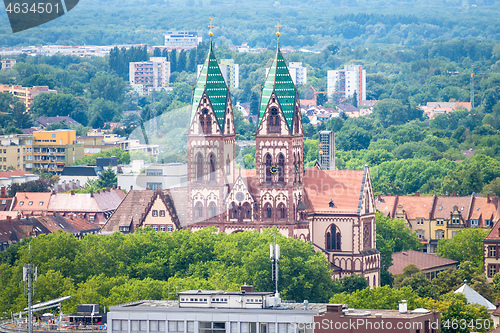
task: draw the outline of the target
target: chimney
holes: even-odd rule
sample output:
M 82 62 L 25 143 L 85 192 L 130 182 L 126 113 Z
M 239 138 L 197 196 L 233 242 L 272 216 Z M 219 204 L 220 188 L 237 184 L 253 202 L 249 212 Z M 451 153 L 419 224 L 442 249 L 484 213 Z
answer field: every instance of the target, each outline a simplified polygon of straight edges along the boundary
M 377 197 L 377 201 L 379 201 L 380 203 L 381 199 L 382 199 L 380 193 Z
M 9 223 L 12 223 L 12 217 L 11 216 L 7 216 L 7 219 Z
M 491 203 L 491 201 L 490 194 L 487 194 L 487 203 Z
M 0 192 L 1 193 L 0 196 L 1 198 L 5 198 L 6 196 L 6 189 L 3 185 L 3 187 L 1 187 Z
M 72 195 L 74 195 L 74 191 L 72 189 L 71 194 Z
M 254 288 L 253 285 L 245 285 L 247 284 L 240 286 L 240 291 L 245 292 L 254 292 Z
M 416 191 L 415 194 L 416 197 L 419 197 L 420 195 L 420 191 Z
M 456 193 L 454 192 L 453 191 L 451 196 L 454 197 L 456 196 Z
M 399 313 L 403 314 L 406 313 L 407 313 L 407 301 L 405 300 L 401 300 L 399 303 Z
M 90 197 L 93 197 L 94 195 L 93 190 L 91 190 L 90 193 Z
M 327 308 L 326 312 L 329 313 L 342 313 L 343 308 L 343 304 L 327 304 Z

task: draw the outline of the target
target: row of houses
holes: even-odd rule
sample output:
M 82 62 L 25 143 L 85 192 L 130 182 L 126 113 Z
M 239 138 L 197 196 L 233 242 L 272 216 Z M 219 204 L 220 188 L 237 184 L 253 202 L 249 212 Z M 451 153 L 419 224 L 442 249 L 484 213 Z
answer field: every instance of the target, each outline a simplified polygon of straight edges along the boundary
M 42 216 L 59 215 L 65 217 L 80 218 L 99 226 L 104 225 L 108 219 L 126 196 L 126 193 L 120 189 L 106 189 L 108 190 L 86 193 L 75 193 L 72 191 L 68 193 L 44 192 L 18 192 L 14 198 L 5 198 L 5 190 L 2 190 L 2 196 L 0 203 L 0 219 L 32 217 L 35 216 Z
M 415 196 L 378 196 L 376 199 L 376 208 L 386 216 L 393 218 L 404 219 L 406 224 L 412 231 L 417 233 L 419 239 L 423 246 L 423 252 L 434 253 L 439 240 L 452 238 L 456 233 L 464 228 L 476 227 L 483 228 L 491 228 L 500 220 L 499 207 L 499 197 L 493 196 L 479 197 L 474 195 L 462 197 L 454 196 L 421 196 L 417 192 Z
M 77 216 L 47 215 L 49 216 L 35 216 L 23 218 L 18 217 L 14 218 L 10 217 L 0 220 L 0 251 L 4 251 L 10 244 L 20 242 L 23 238 L 36 237 L 43 234 L 47 234 L 62 230 L 71 233 L 77 238 L 81 238 L 88 234 L 95 234 L 99 232 L 100 228 L 96 225 Z

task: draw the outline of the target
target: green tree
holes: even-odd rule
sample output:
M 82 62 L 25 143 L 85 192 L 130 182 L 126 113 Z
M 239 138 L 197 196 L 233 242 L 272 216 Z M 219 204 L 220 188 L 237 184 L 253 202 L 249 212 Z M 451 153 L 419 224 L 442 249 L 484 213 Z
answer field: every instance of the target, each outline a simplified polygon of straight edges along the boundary
M 20 183 L 15 183 L 10 185 L 8 188 L 7 194 L 10 198 L 15 196 L 17 192 L 50 192 L 50 182 L 46 180 L 42 179 L 38 179 L 38 180 L 31 181 L 19 184 Z
M 361 290 L 369 287 L 368 280 L 364 277 L 361 275 L 357 274 L 353 274 L 353 275 L 345 277 L 341 279 L 342 287 L 342 291 L 347 293 L 351 293 L 357 291 L 357 290 Z
M 110 168 L 106 169 L 104 169 L 99 175 L 99 177 L 97 181 L 98 186 L 101 188 L 108 188 L 117 187 L 117 180 L 116 173 Z
M 436 252 L 439 256 L 459 261 L 471 261 L 479 270 L 482 266 L 483 258 L 482 247 L 482 243 L 489 231 L 479 228 L 467 228 L 459 231 L 450 239 L 443 239 L 439 240 Z

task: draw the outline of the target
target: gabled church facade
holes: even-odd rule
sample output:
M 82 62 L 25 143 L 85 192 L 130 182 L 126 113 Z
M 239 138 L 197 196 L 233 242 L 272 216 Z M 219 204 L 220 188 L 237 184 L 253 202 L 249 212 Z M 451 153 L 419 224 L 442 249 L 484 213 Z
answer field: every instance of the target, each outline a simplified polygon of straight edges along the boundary
M 256 136 L 256 170 L 235 169 L 235 127 L 230 94 L 211 46 L 194 90 L 190 127 L 188 133 L 188 177 L 187 200 L 184 226 L 194 230 L 213 225 L 222 232 L 229 233 L 275 227 L 285 236 L 310 241 L 317 251 L 322 252 L 330 262 L 336 278 L 360 273 L 367 278 L 371 287 L 380 285 L 380 255 L 376 248 L 375 208 L 369 171 L 367 167 L 362 171 L 326 171 L 317 167 L 304 169 L 303 131 L 298 92 L 293 82 L 279 47 L 263 87 Z

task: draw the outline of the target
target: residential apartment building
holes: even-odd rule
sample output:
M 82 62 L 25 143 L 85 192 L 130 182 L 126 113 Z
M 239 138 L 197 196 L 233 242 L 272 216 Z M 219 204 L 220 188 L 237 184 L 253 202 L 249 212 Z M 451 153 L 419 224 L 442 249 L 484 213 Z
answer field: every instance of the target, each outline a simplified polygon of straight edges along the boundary
M 318 162 L 323 170 L 335 170 L 335 135 L 333 131 L 319 131 L 319 155 Z
M 23 87 L 19 85 L 12 85 L 14 86 L 4 85 L 0 84 L 0 92 L 5 93 L 9 93 L 19 98 L 25 105 L 27 111 L 29 112 L 35 98 L 37 96 L 42 93 L 57 93 L 57 91 L 49 88 L 48 86 Z
M 2 59 L 0 60 L 1 64 L 1 68 L 2 70 L 6 69 L 10 69 L 15 65 L 17 61 L 14 59 Z
M 224 78 L 229 87 L 235 89 L 239 88 L 239 64 L 235 64 L 233 59 L 222 59 L 220 63 L 220 68 Z
M 465 197 L 451 196 L 437 197 L 439 196 L 420 196 L 418 192 L 415 196 L 378 196 L 376 200 L 376 205 L 378 210 L 388 217 L 404 219 L 407 226 L 414 232 L 416 232 L 419 239 L 423 246 L 423 251 L 433 253 L 435 250 L 440 239 L 450 239 L 460 230 L 471 227 L 490 228 L 500 220 L 499 203 L 499 197 L 494 196 L 480 197 L 473 195 Z
M 155 157 L 159 154 L 160 150 L 159 149 L 159 145 L 155 144 L 142 144 L 141 145 L 140 140 L 133 139 L 129 139 L 131 140 L 125 140 L 116 142 L 116 144 L 118 144 L 122 150 L 130 152 L 139 151 L 141 151 L 150 156 Z
M 26 161 L 27 145 L 32 145 L 32 135 L 20 134 L 15 134 L 13 135 L 8 135 L 0 136 L 0 170 L 6 170 L 10 167 L 19 170 L 26 170 Z
M 197 47 L 202 41 L 202 37 L 198 35 L 198 32 L 194 31 L 169 31 L 164 35 L 165 39 L 165 43 L 164 44 L 167 49 L 188 49 Z
M 137 62 L 129 62 L 129 81 L 135 91 L 142 95 L 149 95 L 153 90 L 157 90 L 166 87 L 170 79 L 170 62 L 167 61 L 165 57 L 151 57 L 149 61 Z
M 187 186 L 187 164 L 179 163 L 171 163 L 167 164 L 155 164 L 147 166 L 144 173 L 123 173 L 118 175 L 118 186 L 125 189 L 146 190 L 144 189 L 155 190 L 160 190 L 183 186 Z
M 35 168 L 44 170 L 50 172 L 60 174 L 63 170 L 64 166 L 71 166 L 77 160 L 84 156 L 84 143 L 77 141 L 75 130 L 56 130 L 54 131 L 37 131 L 33 132 L 33 141 L 31 145 L 26 144 L 26 169 L 30 170 Z
M 307 68 L 306 68 L 302 66 L 302 62 L 289 62 L 288 65 L 289 71 L 294 84 L 299 85 L 301 85 L 306 84 L 307 80 Z
M 327 93 L 330 99 L 336 93 L 340 94 L 343 98 L 348 99 L 352 97 L 356 91 L 358 104 L 362 102 L 360 101 L 366 100 L 366 70 L 362 69 L 362 66 L 358 65 L 346 65 L 343 70 L 329 70 L 327 74 Z
M 431 119 L 438 115 L 449 114 L 459 109 L 465 109 L 470 111 L 472 107 L 471 102 L 428 102 L 425 106 L 420 107 L 423 111 L 425 115 L 426 115 Z
M 489 283 L 492 283 L 494 275 L 500 271 L 500 223 L 496 223 L 488 234 L 483 241 L 483 271 Z

